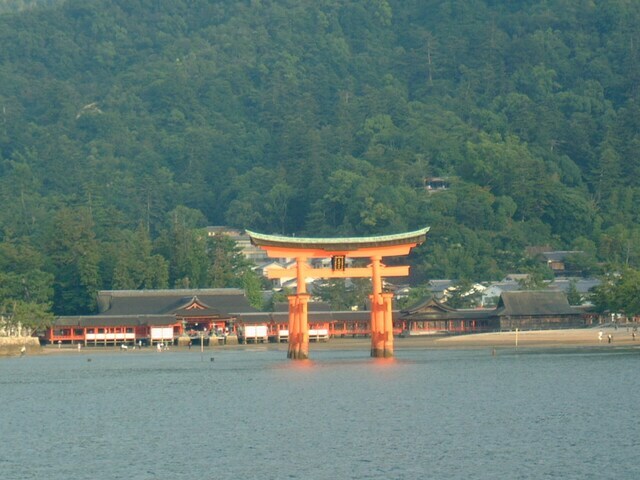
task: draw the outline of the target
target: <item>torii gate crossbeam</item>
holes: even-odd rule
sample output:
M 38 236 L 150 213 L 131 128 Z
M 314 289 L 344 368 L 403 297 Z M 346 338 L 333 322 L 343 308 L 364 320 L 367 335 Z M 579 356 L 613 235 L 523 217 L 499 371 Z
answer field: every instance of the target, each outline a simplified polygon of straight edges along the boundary
M 270 258 L 296 258 L 296 268 L 268 271 L 268 278 L 297 278 L 297 294 L 289 296 L 289 338 L 288 357 L 294 359 L 307 359 L 309 354 L 308 315 L 307 305 L 310 296 L 306 290 L 306 281 L 307 277 L 322 278 L 354 278 L 371 277 L 373 289 L 371 297 L 371 357 L 392 357 L 394 352 L 393 345 L 392 302 L 393 294 L 382 292 L 382 278 L 392 276 L 408 276 L 409 266 L 386 267 L 382 262 L 383 257 L 408 255 L 411 249 L 425 241 L 429 226 L 420 230 L 401 234 L 369 237 L 331 238 L 303 238 L 269 235 L 247 231 L 253 244 L 265 250 Z M 314 269 L 309 266 L 308 259 L 332 257 L 333 269 L 324 268 Z M 345 258 L 369 258 L 371 263 L 367 267 L 351 268 L 346 266 Z

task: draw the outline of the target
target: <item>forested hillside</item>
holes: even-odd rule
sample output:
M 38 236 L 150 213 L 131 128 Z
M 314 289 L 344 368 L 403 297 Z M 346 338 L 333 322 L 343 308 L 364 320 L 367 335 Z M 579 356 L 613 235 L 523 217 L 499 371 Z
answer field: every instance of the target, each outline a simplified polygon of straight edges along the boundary
M 335 236 L 396 233 L 431 225 L 430 239 L 411 256 L 414 284 L 433 278 L 486 280 L 533 268 L 524 251 L 529 245 L 585 251 L 574 259 L 583 271 L 597 271 L 597 265 L 640 267 L 640 2 L 576 0 L 517 1 L 471 0 L 371 0 L 367 1 L 293 0 L 70 0 L 14 13 L 5 4 L 0 24 L 0 296 L 5 304 L 45 312 L 51 302 L 55 313 L 90 312 L 96 290 L 106 288 L 236 286 L 248 281 L 246 270 L 220 241 L 211 249 L 198 227 L 222 224 L 265 232 L 313 236 Z M 425 190 L 426 177 L 445 177 L 450 188 L 435 193 Z
M 0 0 L 0 13 L 15 12 L 43 7 L 51 6 L 60 4 L 65 0 Z

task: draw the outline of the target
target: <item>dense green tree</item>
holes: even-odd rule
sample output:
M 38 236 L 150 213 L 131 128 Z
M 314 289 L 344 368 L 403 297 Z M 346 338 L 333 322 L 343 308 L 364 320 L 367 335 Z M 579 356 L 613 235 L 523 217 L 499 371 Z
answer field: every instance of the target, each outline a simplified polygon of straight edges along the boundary
M 577 306 L 582 304 L 583 300 L 582 295 L 578 291 L 576 285 L 576 280 L 571 280 L 569 284 L 569 288 L 567 292 L 567 299 L 570 305 L 574 305 Z
M 168 288 L 168 263 L 160 254 L 153 254 L 152 243 L 145 227 L 141 224 L 135 232 L 128 232 L 123 239 L 116 247 L 118 252 L 113 274 L 112 289 L 143 289 Z
M 101 284 L 99 273 L 100 248 L 99 243 L 95 237 L 93 220 L 88 210 L 84 208 L 63 208 L 57 212 L 49 226 L 47 245 L 47 252 L 54 278 L 53 286 L 54 292 L 54 312 L 60 314 L 81 314 L 93 311 L 97 292 Z
M 288 304 L 288 296 L 296 293 L 293 290 L 288 288 L 283 288 L 283 289 L 271 292 L 263 306 L 264 310 L 272 312 L 276 310 L 276 305 L 281 304 Z
M 367 298 L 371 293 L 371 282 L 366 279 L 330 279 L 314 287 L 313 295 L 329 304 L 333 310 L 338 311 L 342 310 L 363 309 L 368 302 Z
M 28 302 L 19 300 L 15 300 L 4 304 L 3 303 L 1 312 L 4 319 L 8 325 L 16 329 L 19 327 L 25 328 L 32 332 L 48 327 L 53 324 L 54 317 L 50 309 L 50 305 L 34 302 Z
M 37 161 L 35 152 L 28 149 L 22 153 L 14 153 L 13 160 L 2 162 L 2 176 L 0 180 L 0 197 L 4 206 L 0 215 L 2 219 L 2 229 L 4 234 L 10 237 L 18 237 L 32 234 L 37 228 L 38 223 L 43 221 L 46 216 L 46 210 L 43 205 L 43 200 L 39 192 L 42 186 L 42 179 L 34 170 L 32 166 Z
M 640 271 L 634 269 L 626 268 L 619 272 L 611 273 L 604 276 L 600 285 L 594 288 L 591 297 L 593 303 L 596 310 L 601 313 L 621 313 L 631 317 L 640 315 Z
M 534 264 L 525 269 L 527 276 L 519 281 L 518 282 L 523 289 L 530 290 L 542 290 L 546 288 L 548 283 L 553 279 L 553 273 L 547 265 L 539 262 Z
M 262 282 L 257 273 L 252 270 L 247 268 L 242 275 L 242 287 L 244 290 L 250 305 L 257 309 L 262 310 L 265 306 L 265 302 L 262 293 Z
M 217 235 L 209 238 L 207 244 L 209 265 L 207 275 L 207 286 L 215 288 L 227 288 L 231 287 L 240 288 L 244 288 L 250 293 L 249 297 L 253 305 L 258 303 L 256 296 L 256 285 L 250 263 L 242 254 L 231 238 L 225 235 Z
M 397 298 L 396 303 L 396 307 L 400 309 L 408 308 L 412 307 L 428 298 L 432 297 L 432 294 L 429 288 L 428 284 L 423 284 L 415 287 L 411 288 L 408 295 L 404 297 Z
M 90 311 L 93 292 L 99 288 L 157 286 L 241 285 L 242 275 L 226 265 L 213 275 L 212 250 L 200 227 L 223 224 L 285 234 L 329 236 L 391 233 L 431 225 L 430 240 L 410 255 L 413 282 L 438 277 L 484 280 L 527 269 L 525 247 L 536 244 L 590 252 L 572 260 L 593 273 L 602 264 L 640 268 L 638 228 L 640 222 L 638 86 L 640 63 L 636 27 L 640 22 L 640 2 L 499 2 L 486 0 L 434 2 L 387 0 L 364 5 L 351 1 L 280 2 L 73 0 L 7 0 L 0 7 L 0 242 L 27 245 L 41 256 L 41 266 L 29 270 L 35 279 L 41 271 L 55 276 L 54 312 L 67 313 Z M 450 186 L 444 191 L 426 191 L 426 177 L 446 177 Z M 0 273 L 15 280 L 12 264 Z M 163 281 L 163 263 L 168 262 L 168 281 Z M 123 255 L 123 247 L 139 255 Z
M 182 206 L 179 206 L 168 215 L 168 225 L 158 240 L 158 250 L 163 257 L 169 259 L 169 285 L 176 288 L 200 288 L 207 286 L 207 270 L 209 266 L 207 250 L 206 232 L 202 231 L 203 216 L 199 211 Z
M 28 244 L 14 241 L 0 242 L 0 304 L 18 300 L 25 302 L 32 302 L 45 305 L 51 303 L 53 293 L 52 284 L 53 276 L 44 270 L 44 259 L 41 253 Z
M 35 249 L 26 243 L 0 242 L 0 314 L 8 325 L 14 328 L 22 327 L 34 330 L 48 326 L 52 322 L 53 316 L 51 312 L 53 292 L 53 275 L 43 270 L 43 256 Z
M 456 282 L 453 286 L 448 289 L 446 300 L 447 305 L 453 308 L 475 308 L 480 302 L 481 296 L 481 292 L 475 289 L 472 283 L 467 280 L 462 280 Z

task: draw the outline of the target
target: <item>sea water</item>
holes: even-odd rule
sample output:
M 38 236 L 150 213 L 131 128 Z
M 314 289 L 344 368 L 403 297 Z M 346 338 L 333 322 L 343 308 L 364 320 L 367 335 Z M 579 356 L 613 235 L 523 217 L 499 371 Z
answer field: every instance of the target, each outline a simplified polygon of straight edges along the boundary
M 257 348 L 253 349 L 161 352 L 154 351 L 118 352 L 91 351 L 0 359 L 0 479 L 540 479 L 640 479 L 640 425 L 638 408 L 640 397 L 640 349 L 471 350 L 397 350 L 395 360 L 373 360 L 365 350 L 311 350 L 312 361 L 288 361 L 282 348 Z

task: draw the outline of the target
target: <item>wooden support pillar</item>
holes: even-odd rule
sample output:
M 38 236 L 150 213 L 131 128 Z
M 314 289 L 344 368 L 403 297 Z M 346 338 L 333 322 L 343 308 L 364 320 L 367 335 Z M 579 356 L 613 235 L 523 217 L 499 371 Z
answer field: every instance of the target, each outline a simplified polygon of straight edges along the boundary
M 308 316 L 308 301 L 311 295 L 305 294 L 289 295 L 289 331 L 288 358 L 295 359 L 308 359 L 309 355 L 309 339 Z
M 304 293 L 306 294 L 299 294 L 299 309 L 300 313 L 299 317 L 300 333 L 300 340 L 297 359 L 309 359 L 309 337 L 308 314 L 308 302 L 311 295 Z
M 384 307 L 381 302 L 382 297 L 378 297 L 376 301 L 376 295 L 369 295 L 371 302 L 370 328 L 371 340 L 371 357 L 384 357 Z
M 376 358 L 385 356 L 384 351 L 384 314 L 385 308 L 382 293 L 381 260 L 381 256 L 371 256 L 371 270 L 373 291 L 371 297 L 371 356 Z
M 307 259 L 304 257 L 297 257 L 296 264 L 297 294 L 289 297 L 289 335 L 288 358 L 299 360 L 309 359 L 309 339 L 308 316 L 308 301 L 310 297 L 306 292 L 306 279 Z
M 288 351 L 287 358 L 294 358 L 295 347 L 297 338 L 297 295 L 291 295 L 288 297 L 289 303 L 289 312 L 288 335 Z
M 393 293 L 383 293 L 382 295 L 384 303 L 384 352 L 383 357 L 388 358 L 393 357 L 394 353 L 393 321 L 392 316 L 392 305 Z

